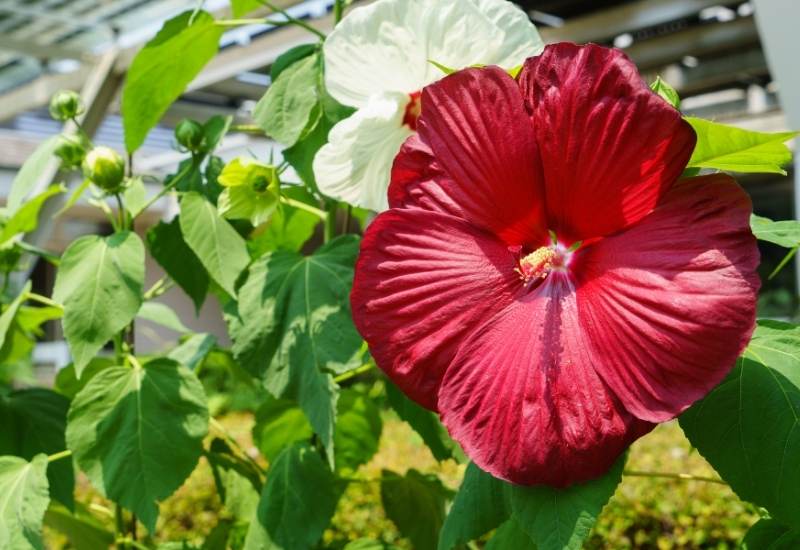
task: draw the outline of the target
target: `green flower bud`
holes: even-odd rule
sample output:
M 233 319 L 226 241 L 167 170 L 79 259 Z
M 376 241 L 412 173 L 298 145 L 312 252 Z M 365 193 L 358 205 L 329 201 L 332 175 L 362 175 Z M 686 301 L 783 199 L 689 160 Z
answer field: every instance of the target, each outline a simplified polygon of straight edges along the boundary
M 83 113 L 84 109 L 83 103 L 79 95 L 75 92 L 68 90 L 61 90 L 52 97 L 49 108 L 50 115 L 56 120 L 63 121 L 71 119 Z
M 86 156 L 87 150 L 90 145 L 85 137 L 81 136 L 73 136 L 61 135 L 58 139 L 58 143 L 54 152 L 57 157 L 61 159 L 63 168 L 70 169 L 80 167 Z
M 103 146 L 93 148 L 87 155 L 83 163 L 84 175 L 96 185 L 102 189 L 110 193 L 118 192 L 122 188 L 122 184 L 124 180 L 125 162 L 121 156 L 114 150 Z
M 193 120 L 187 119 L 182 119 L 175 128 L 175 136 L 178 143 L 190 151 L 195 152 L 199 151 L 202 146 L 204 138 L 204 131 L 202 125 Z

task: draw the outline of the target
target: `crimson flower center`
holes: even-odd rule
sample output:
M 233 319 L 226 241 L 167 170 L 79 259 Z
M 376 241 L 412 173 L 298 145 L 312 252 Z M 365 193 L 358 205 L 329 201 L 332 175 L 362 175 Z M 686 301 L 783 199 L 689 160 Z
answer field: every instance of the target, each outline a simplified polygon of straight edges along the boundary
M 417 127 L 417 121 L 421 113 L 422 106 L 421 105 L 421 91 L 417 91 L 409 94 L 409 102 L 406 106 L 403 119 L 403 124 L 409 127 L 412 131 L 416 131 Z

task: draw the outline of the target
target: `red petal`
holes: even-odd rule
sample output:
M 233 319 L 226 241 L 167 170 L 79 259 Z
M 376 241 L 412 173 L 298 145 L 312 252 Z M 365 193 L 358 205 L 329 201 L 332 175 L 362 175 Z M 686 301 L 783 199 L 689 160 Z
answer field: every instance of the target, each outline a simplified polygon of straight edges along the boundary
M 439 405 L 443 421 L 452 435 L 476 464 L 493 475 L 518 484 L 543 484 L 565 486 L 597 477 L 606 471 L 631 442 L 651 429 L 652 425 L 638 420 L 628 413 L 595 372 L 593 356 L 582 335 L 574 289 L 564 274 L 552 273 L 538 288 L 523 296 L 472 334 L 446 373 L 439 394 Z
M 417 207 L 448 213 L 470 221 L 475 225 L 491 231 L 509 245 L 527 244 L 533 247 L 547 238 L 547 229 L 543 214 L 543 184 L 532 127 L 527 116 L 518 85 L 508 74 L 496 67 L 482 69 L 466 69 L 423 89 L 422 112 L 418 122 L 419 136 L 408 139 L 395 161 L 389 193 L 391 207 Z
M 409 397 L 431 409 L 436 410 L 438 388 L 443 374 L 468 332 L 511 300 L 512 290 L 520 286 L 514 257 L 500 241 L 460 219 L 447 215 L 415 209 L 403 210 L 394 209 L 383 213 L 370 224 L 363 240 L 357 265 L 351 300 L 355 324 L 369 345 L 376 362 Z
M 754 327 L 757 292 L 760 284 L 756 271 L 760 256 L 748 223 L 752 207 L 748 197 L 730 176 L 719 174 L 681 181 L 672 188 L 653 212 L 636 225 L 617 235 L 600 241 L 578 253 L 574 270 L 578 283 L 579 313 L 595 356 L 599 358 L 598 372 L 630 411 L 641 419 L 657 422 L 673 418 L 719 383 L 729 371 L 749 340 Z
M 650 91 L 627 56 L 620 51 L 594 45 L 578 46 L 567 42 L 547 46 L 541 56 L 528 59 L 519 77 L 521 88 L 533 118 L 546 184 L 547 213 L 551 228 L 568 241 L 608 235 L 639 220 L 654 208 L 660 197 L 679 177 L 694 149 L 695 135 L 689 124 L 682 120 L 680 113 Z

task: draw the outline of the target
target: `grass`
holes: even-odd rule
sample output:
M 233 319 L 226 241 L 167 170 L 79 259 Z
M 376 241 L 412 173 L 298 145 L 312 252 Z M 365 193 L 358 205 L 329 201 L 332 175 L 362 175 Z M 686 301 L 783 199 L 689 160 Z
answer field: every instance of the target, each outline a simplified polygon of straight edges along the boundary
M 602 514 L 586 544 L 589 550 L 635 548 L 664 550 L 679 549 L 731 549 L 736 547 L 750 525 L 759 518 L 754 507 L 739 500 L 726 485 L 700 481 L 626 476 Z M 158 541 L 177 540 L 200 543 L 216 524 L 223 510 L 215 489 L 209 466 L 202 460 L 197 469 L 175 494 L 162 503 L 158 529 Z M 341 548 L 347 541 L 367 537 L 410 549 L 410 543 L 402 538 L 383 512 L 378 483 L 352 483 L 340 502 L 330 528 L 325 533 L 323 540 L 326 546 Z M 391 415 L 386 416 L 380 450 L 370 463 L 360 468 L 359 477 L 375 480 L 384 468 L 403 473 L 410 468 L 438 474 L 446 486 L 457 489 L 465 467 L 453 461 L 437 462 L 419 438 L 408 426 Z M 676 422 L 660 426 L 631 447 L 627 470 L 692 474 L 696 476 L 716 477 L 716 473 L 690 446 Z M 226 416 L 222 422 L 246 450 L 255 453 L 250 437 L 252 415 L 240 413 Z M 104 502 L 83 478 L 79 483 L 77 499 L 86 504 Z M 49 549 L 65 548 L 62 538 L 50 532 L 47 537 Z

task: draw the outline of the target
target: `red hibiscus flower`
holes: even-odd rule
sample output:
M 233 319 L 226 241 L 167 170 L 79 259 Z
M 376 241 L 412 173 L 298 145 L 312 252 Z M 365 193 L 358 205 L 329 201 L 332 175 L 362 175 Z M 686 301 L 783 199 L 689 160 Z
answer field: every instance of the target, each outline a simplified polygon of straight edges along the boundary
M 390 209 L 376 218 L 364 237 L 351 298 L 355 322 L 380 366 L 411 398 L 440 414 L 446 427 L 477 465 L 496 476 L 515 483 L 563 486 L 601 476 L 633 441 L 658 423 L 675 417 L 722 380 L 749 339 L 755 322 L 758 251 L 748 223 L 752 205 L 743 190 L 727 175 L 717 174 L 678 181 L 695 145 L 695 134 L 679 113 L 646 87 L 630 60 L 616 49 L 563 43 L 547 47 L 541 56 L 528 59 L 516 81 L 499 68 L 466 69 L 424 89 L 418 135 L 409 138 L 395 161 L 389 195 Z

